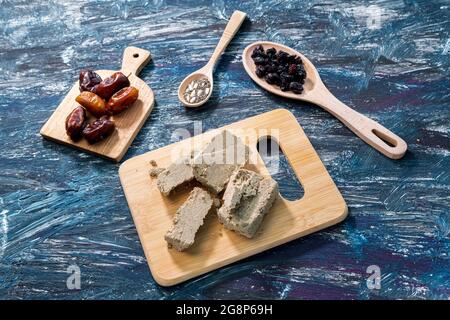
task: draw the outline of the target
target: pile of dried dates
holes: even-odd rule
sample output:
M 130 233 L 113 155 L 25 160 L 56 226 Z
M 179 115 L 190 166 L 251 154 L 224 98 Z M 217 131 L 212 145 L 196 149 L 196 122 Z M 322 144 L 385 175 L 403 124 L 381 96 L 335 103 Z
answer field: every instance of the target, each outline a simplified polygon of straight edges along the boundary
M 108 137 L 115 130 L 115 124 L 108 116 L 117 114 L 125 110 L 130 106 L 138 99 L 139 91 L 137 88 L 130 86 L 130 81 L 123 73 L 117 72 L 107 78 L 102 80 L 98 74 L 91 70 L 84 69 L 80 72 L 79 81 L 80 94 L 75 99 L 81 106 L 76 107 L 67 117 L 65 125 L 67 134 L 73 141 L 77 141 L 83 137 L 90 143 L 95 143 Z M 87 112 L 97 119 L 88 124 L 87 118 Z

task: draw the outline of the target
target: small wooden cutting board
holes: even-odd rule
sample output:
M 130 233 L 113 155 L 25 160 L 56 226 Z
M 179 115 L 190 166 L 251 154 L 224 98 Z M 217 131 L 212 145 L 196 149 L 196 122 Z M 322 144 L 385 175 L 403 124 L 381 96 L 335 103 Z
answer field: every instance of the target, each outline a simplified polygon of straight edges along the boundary
M 296 119 L 290 112 L 284 109 L 279 109 L 243 120 L 204 134 L 178 142 L 127 160 L 120 166 L 119 175 L 148 263 L 154 278 L 160 285 L 167 286 L 174 285 L 239 260 L 335 224 L 345 219 L 347 212 L 346 203 Z M 185 187 L 168 197 L 163 196 L 156 187 L 156 179 L 149 176 L 150 161 L 155 160 L 159 168 L 169 166 L 175 152 L 189 149 L 199 137 L 206 136 L 205 143 L 215 134 L 225 129 L 229 129 L 249 145 L 252 153 L 256 153 L 258 160 L 253 169 L 264 175 L 270 175 L 255 146 L 261 138 L 278 133 L 276 139 L 304 189 L 304 197 L 295 201 L 289 201 L 279 196 L 274 205 L 265 218 L 258 234 L 252 239 L 248 239 L 224 228 L 219 222 L 215 214 L 209 214 L 196 236 L 196 243 L 183 253 L 169 248 L 163 237 L 171 226 L 173 217 L 178 208 L 186 199 L 191 188 Z
M 111 117 L 114 121 L 117 129 L 106 139 L 95 144 L 90 144 L 84 139 L 74 142 L 67 136 L 65 128 L 65 119 L 78 104 L 74 99 L 80 94 L 78 80 L 42 128 L 40 132 L 43 137 L 79 149 L 92 153 L 117 162 L 121 160 L 127 150 L 153 109 L 154 103 L 154 94 L 150 87 L 137 76 L 141 70 L 151 59 L 150 52 L 136 47 L 127 47 L 124 52 L 121 72 L 128 76 L 131 86 L 136 87 L 139 91 L 139 98 L 129 109 L 117 115 Z M 98 70 L 97 73 L 104 79 L 117 71 L 105 70 Z M 94 117 L 90 117 L 88 121 L 93 121 Z

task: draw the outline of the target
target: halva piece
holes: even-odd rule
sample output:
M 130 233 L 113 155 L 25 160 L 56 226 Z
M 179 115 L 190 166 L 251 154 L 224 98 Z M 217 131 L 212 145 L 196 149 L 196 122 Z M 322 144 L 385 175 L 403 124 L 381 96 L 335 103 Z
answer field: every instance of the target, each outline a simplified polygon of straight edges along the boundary
M 196 187 L 191 192 L 188 198 L 180 208 L 178 209 L 173 221 L 173 225 L 169 231 L 165 234 L 165 240 L 178 251 L 182 251 L 190 247 L 194 242 L 197 231 L 203 225 L 204 219 L 212 207 L 213 205 L 213 199 L 208 192 L 200 188 Z
M 195 179 L 214 193 L 220 193 L 225 187 L 228 182 L 231 175 L 237 170 L 243 166 L 248 162 L 250 152 L 248 147 L 243 143 L 241 139 L 225 130 L 212 138 L 212 139 L 200 153 L 194 157 L 193 166 Z
M 264 177 L 255 172 L 243 169 L 239 169 L 231 176 L 223 197 L 223 205 L 218 211 L 218 216 L 221 223 L 227 228 L 235 231 L 249 238 L 253 237 L 259 228 L 266 213 L 269 211 L 277 197 L 278 191 L 278 186 L 276 181 L 269 177 Z
M 194 179 L 194 175 L 192 166 L 186 161 L 183 161 L 179 163 L 173 163 L 167 168 L 163 171 L 158 174 L 157 186 L 161 193 L 166 196 L 170 194 L 170 192 L 179 186 Z

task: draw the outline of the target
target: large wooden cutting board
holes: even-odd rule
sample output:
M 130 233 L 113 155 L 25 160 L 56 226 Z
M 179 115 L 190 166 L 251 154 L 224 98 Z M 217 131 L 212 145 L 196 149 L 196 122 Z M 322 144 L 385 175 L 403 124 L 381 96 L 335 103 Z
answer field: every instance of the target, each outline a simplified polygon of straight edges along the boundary
M 84 139 L 74 142 L 67 136 L 65 128 L 65 122 L 66 118 L 75 107 L 79 105 L 74 99 L 80 94 L 78 80 L 42 128 L 40 132 L 43 137 L 72 147 L 86 151 L 117 162 L 121 160 L 130 145 L 150 114 L 154 105 L 154 96 L 153 92 L 149 86 L 137 76 L 142 68 L 151 60 L 150 52 L 136 47 L 127 47 L 124 52 L 121 70 L 129 78 L 131 86 L 136 87 L 139 91 L 139 98 L 129 109 L 121 113 L 110 117 L 115 121 L 116 130 L 106 139 L 94 144 L 90 144 Z M 111 70 L 98 70 L 97 73 L 104 79 L 116 72 Z M 89 122 L 93 121 L 94 117 L 90 117 Z
M 278 109 L 218 129 L 215 133 L 211 132 L 181 141 L 127 160 L 120 166 L 119 175 L 148 263 L 154 278 L 160 285 L 167 286 L 174 285 L 194 277 L 335 224 L 345 219 L 347 212 L 346 203 L 296 119 L 290 112 L 284 109 Z M 224 228 L 218 221 L 215 214 L 210 214 L 196 236 L 196 243 L 184 253 L 168 248 L 163 236 L 172 224 L 172 219 L 177 209 L 187 197 L 190 188 L 186 187 L 169 197 L 164 197 L 156 188 L 156 179 L 149 177 L 150 161 L 155 160 L 160 167 L 169 166 L 174 153 L 179 150 L 189 149 L 196 139 L 205 135 L 211 136 L 223 129 L 244 129 L 240 131 L 231 131 L 246 141 L 253 152 L 257 152 L 256 145 L 259 139 L 278 130 L 278 142 L 304 189 L 304 196 L 300 200 L 288 201 L 280 196 L 264 220 L 260 232 L 252 239 L 248 239 Z M 268 176 L 268 171 L 258 153 L 258 163 L 252 168 Z M 209 139 L 201 139 L 206 143 Z

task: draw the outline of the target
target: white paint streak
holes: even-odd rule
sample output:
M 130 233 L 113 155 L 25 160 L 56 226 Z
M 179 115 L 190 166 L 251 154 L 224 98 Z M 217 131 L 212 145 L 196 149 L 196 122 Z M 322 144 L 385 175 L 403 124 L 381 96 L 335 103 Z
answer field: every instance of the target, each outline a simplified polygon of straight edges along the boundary
M 443 51 L 442 54 L 445 55 L 449 52 L 450 46 L 450 38 L 449 40 L 448 38 Z
M 8 229 L 8 223 L 7 216 L 8 210 L 5 209 L 0 212 L 0 229 L 1 233 L 0 248 L 0 259 L 2 258 L 6 249 L 7 243 Z M 1 201 L 2 203 L 3 205 L 3 201 Z
M 292 287 L 290 284 L 287 284 L 283 289 L 280 295 L 280 299 L 286 299 L 288 295 L 289 292 L 291 291 Z
M 71 46 L 69 46 L 62 52 L 61 57 L 64 63 L 67 64 L 70 62 L 75 54 L 75 51 L 73 47 Z

